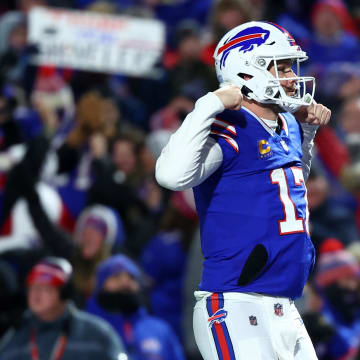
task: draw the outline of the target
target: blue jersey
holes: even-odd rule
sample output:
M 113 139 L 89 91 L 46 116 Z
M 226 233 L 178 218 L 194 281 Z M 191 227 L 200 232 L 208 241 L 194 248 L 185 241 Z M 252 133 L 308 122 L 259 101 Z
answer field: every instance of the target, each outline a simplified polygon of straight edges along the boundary
M 201 228 L 202 248 L 204 255 L 203 273 L 200 290 L 215 292 L 253 292 L 295 298 L 300 296 L 315 258 L 315 251 L 308 233 L 306 191 L 301 165 L 302 128 L 290 113 L 281 114 L 282 128 L 279 134 L 270 129 L 263 121 L 248 110 L 243 108 L 239 111 L 226 110 L 218 116 L 212 126 L 211 135 L 220 145 L 223 155 L 222 165 L 208 178 L 193 189 Z

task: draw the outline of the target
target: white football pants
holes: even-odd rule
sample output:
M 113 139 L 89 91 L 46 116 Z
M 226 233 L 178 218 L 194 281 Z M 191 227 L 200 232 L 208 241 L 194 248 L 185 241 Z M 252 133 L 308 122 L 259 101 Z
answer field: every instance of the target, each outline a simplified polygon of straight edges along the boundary
M 195 295 L 197 301 L 194 309 L 193 324 L 196 342 L 204 360 L 318 360 L 314 348 L 300 316 L 293 302 L 287 298 L 281 297 L 275 297 L 252 293 L 237 293 L 233 292 L 221 293 L 213 293 L 196 290 Z

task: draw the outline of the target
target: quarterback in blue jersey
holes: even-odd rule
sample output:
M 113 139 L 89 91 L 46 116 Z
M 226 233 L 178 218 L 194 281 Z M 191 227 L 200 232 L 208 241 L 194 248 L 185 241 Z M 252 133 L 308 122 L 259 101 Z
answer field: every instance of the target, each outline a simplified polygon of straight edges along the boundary
M 192 186 L 200 222 L 202 250 L 204 255 L 202 279 L 195 296 L 197 301 L 194 311 L 194 334 L 204 360 L 248 360 L 281 359 L 312 360 L 317 358 L 313 347 L 293 300 L 300 296 L 315 259 L 315 253 L 309 234 L 305 180 L 309 174 L 314 135 L 319 125 L 327 125 L 331 114 L 330 110 L 314 101 L 315 78 L 300 75 L 300 63 L 308 58 L 288 32 L 276 24 L 264 22 L 249 22 L 241 25 L 228 32 L 219 43 L 214 54 L 216 70 L 220 85 L 219 89 L 204 96 L 196 102 L 194 110 L 187 116 L 182 125 L 171 137 L 157 162 L 156 177 L 160 184 L 172 190 L 182 190 Z

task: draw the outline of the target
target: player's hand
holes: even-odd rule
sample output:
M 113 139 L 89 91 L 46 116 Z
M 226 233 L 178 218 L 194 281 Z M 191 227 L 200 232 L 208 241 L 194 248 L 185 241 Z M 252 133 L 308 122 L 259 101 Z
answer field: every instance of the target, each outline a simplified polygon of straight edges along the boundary
M 306 106 L 302 107 L 296 112 L 293 114 L 298 121 L 313 125 L 317 125 L 322 126 L 327 125 L 329 121 L 331 116 L 331 110 L 321 104 L 319 104 L 314 101 L 310 106 Z
M 230 84 L 222 87 L 213 92 L 215 93 L 214 94 L 218 96 L 221 101 L 226 109 L 235 110 L 240 110 L 243 98 L 243 96 L 240 88 L 237 86 Z

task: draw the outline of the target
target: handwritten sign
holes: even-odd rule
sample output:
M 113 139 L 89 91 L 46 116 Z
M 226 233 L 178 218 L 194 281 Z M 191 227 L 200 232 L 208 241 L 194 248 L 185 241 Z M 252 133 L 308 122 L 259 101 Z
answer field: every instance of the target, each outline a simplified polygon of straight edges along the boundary
M 40 53 L 34 59 L 34 63 L 42 65 L 52 65 L 83 70 L 111 73 L 120 73 L 137 76 L 145 76 L 149 73 L 161 56 L 164 48 L 165 40 L 165 28 L 161 22 L 151 19 L 142 19 L 126 16 L 117 16 L 79 11 L 74 11 L 37 7 L 32 9 L 29 15 L 29 43 L 38 45 Z

